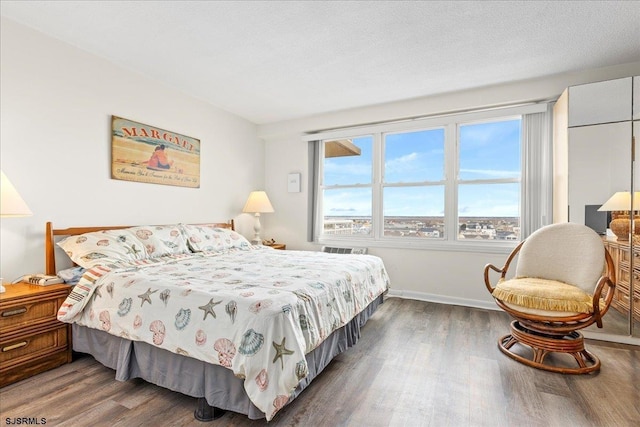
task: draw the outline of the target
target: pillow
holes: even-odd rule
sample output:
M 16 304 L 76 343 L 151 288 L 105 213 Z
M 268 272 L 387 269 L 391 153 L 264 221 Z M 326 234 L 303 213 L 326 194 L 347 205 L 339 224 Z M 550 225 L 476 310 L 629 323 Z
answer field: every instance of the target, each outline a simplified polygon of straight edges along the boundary
M 204 225 L 192 225 L 184 224 L 183 228 L 189 246 L 193 252 L 218 252 L 228 250 L 234 248 L 246 248 L 251 245 L 246 238 L 238 233 L 230 229 Z
M 178 225 L 166 225 L 164 226 L 145 226 L 133 227 L 125 229 L 98 231 L 75 236 L 71 236 L 57 243 L 68 255 L 72 261 L 80 266 L 88 269 L 98 265 L 109 265 L 169 255 L 185 253 L 189 251 L 186 241 Z
M 146 258 L 156 258 L 161 256 L 170 255 L 181 254 L 190 252 L 186 239 L 183 234 L 180 225 L 176 224 L 173 225 L 145 226 L 133 227 L 129 229 L 140 241 L 146 251 Z

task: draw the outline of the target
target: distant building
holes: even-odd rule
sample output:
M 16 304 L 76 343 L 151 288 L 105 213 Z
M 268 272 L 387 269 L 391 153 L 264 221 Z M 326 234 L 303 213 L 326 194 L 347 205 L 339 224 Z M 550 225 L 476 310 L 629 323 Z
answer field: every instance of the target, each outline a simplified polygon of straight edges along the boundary
M 482 218 L 460 217 L 459 222 L 458 239 L 471 240 L 486 240 L 519 241 L 521 233 L 519 217 L 488 217 Z M 429 239 L 440 239 L 444 237 L 444 217 L 386 217 L 384 224 L 384 236 L 391 237 L 411 237 Z M 331 235 L 348 235 L 359 234 L 370 235 L 372 230 L 371 217 L 355 217 L 351 218 L 339 217 L 324 218 L 325 233 Z
M 324 233 L 331 235 L 347 235 L 354 234 L 353 231 L 354 221 L 349 219 L 350 220 L 324 220 Z
M 439 229 L 432 227 L 424 227 L 418 230 L 418 234 L 423 237 L 438 238 L 442 237 L 441 236 L 441 232 Z

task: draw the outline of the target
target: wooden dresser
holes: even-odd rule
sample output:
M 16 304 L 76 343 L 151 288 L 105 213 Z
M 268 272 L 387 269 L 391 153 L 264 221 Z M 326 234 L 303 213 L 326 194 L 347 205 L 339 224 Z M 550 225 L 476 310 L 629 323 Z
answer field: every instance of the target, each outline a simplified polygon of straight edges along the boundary
M 631 256 L 628 242 L 623 242 L 617 241 L 614 237 L 603 240 L 613 259 L 616 270 L 615 272 L 617 281 L 612 307 L 625 314 L 628 314 L 630 303 L 630 280 L 633 279 L 634 287 L 634 318 L 640 321 L 640 243 L 634 245 L 634 249 L 633 274 L 630 270 L 630 260 Z
M 71 290 L 71 286 L 62 284 L 42 286 L 21 283 L 5 285 L 6 292 L 0 294 L 0 388 L 39 373 L 70 362 L 72 357 L 71 334 L 71 325 L 57 321 L 57 311 Z

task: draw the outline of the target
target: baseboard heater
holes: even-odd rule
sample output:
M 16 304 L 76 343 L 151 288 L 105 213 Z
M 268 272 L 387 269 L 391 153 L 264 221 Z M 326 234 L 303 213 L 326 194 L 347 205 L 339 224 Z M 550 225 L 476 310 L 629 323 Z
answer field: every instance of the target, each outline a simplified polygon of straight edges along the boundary
M 367 248 L 361 247 L 337 247 L 323 246 L 321 250 L 323 252 L 329 253 L 346 254 L 367 254 Z

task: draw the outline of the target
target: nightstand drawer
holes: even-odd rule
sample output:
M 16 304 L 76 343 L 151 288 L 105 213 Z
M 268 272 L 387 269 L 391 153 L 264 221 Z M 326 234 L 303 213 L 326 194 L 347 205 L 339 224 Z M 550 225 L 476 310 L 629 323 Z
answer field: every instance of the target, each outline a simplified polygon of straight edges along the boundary
M 60 303 L 57 299 L 46 299 L 29 302 L 12 304 L 9 306 L 3 306 L 0 310 L 0 334 L 8 333 L 13 330 L 18 330 L 28 325 L 31 326 L 43 323 L 47 323 L 52 321 L 57 320 L 57 313 Z
M 3 336 L 0 342 L 0 372 L 10 368 L 14 365 L 22 364 L 33 359 L 63 350 L 68 346 L 68 328 L 66 324 L 59 323 L 48 330 L 28 336 L 20 336 L 18 333 L 10 336 Z

